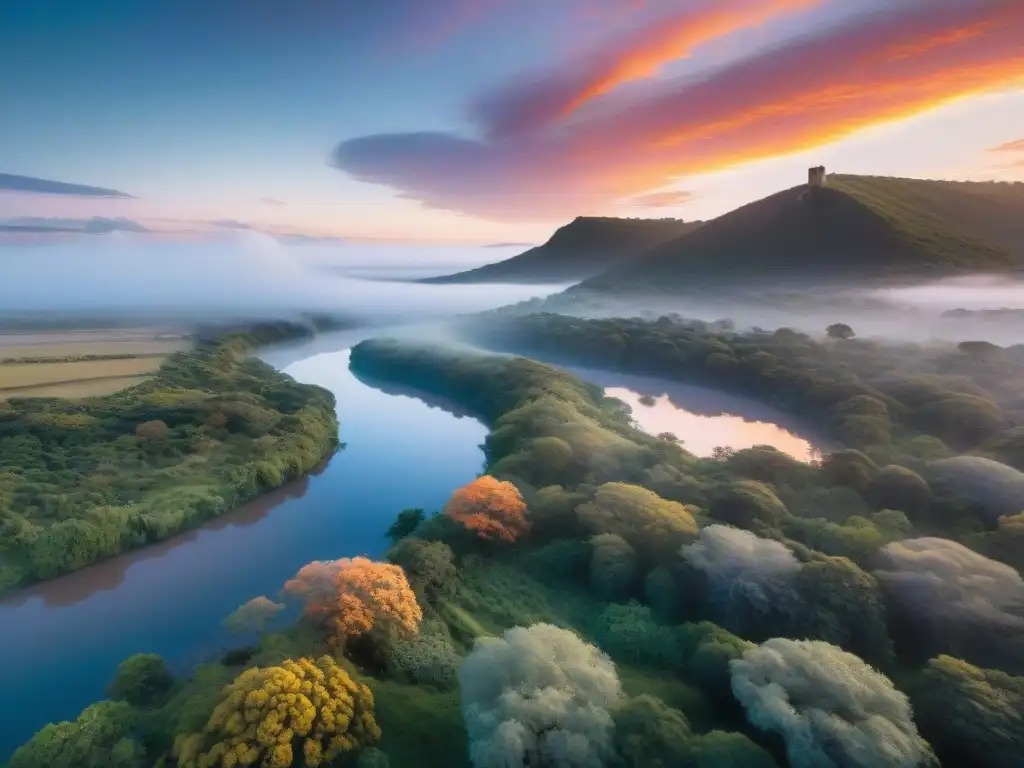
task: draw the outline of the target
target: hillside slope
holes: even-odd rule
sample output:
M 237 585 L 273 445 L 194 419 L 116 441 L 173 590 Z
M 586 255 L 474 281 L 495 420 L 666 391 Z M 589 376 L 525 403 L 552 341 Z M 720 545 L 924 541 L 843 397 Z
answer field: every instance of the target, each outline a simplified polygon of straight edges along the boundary
M 658 246 L 641 258 L 611 269 L 569 290 L 615 293 L 642 291 L 678 292 L 709 284 L 762 282 L 796 285 L 815 281 L 889 278 L 924 279 L 979 272 L 1008 272 L 1024 267 L 1024 184 L 948 182 L 875 177 L 833 175 L 824 188 L 794 187 L 747 205 L 711 221 L 694 232 Z
M 651 248 L 694 230 L 701 222 L 685 222 L 674 219 L 634 219 L 579 217 L 570 223 L 558 229 L 546 243 L 506 260 L 456 274 L 423 279 L 427 283 L 475 283 L 498 282 L 534 283 L 582 280 L 598 274 L 615 265 L 645 252 Z

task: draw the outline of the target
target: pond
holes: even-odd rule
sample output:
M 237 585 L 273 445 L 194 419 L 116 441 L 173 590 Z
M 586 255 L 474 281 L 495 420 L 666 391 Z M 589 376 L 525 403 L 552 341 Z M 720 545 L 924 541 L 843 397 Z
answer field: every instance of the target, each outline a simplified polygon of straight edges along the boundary
M 101 698 L 120 660 L 139 652 L 159 653 L 179 672 L 240 643 L 223 628 L 221 621 L 242 603 L 260 594 L 276 595 L 284 582 L 308 561 L 359 555 L 380 556 L 389 544 L 383 535 L 401 508 L 440 509 L 454 489 L 474 478 L 484 466 L 481 446 L 487 429 L 477 420 L 457 416 L 414 397 L 384 393 L 356 379 L 348 369 L 348 349 L 360 336 L 352 333 L 323 336 L 309 345 L 267 351 L 262 357 L 303 382 L 319 384 L 335 393 L 343 448 L 319 472 L 265 496 L 201 528 L 21 592 L 0 604 L 0 720 L 0 762 L 45 723 L 74 718 L 82 708 Z
M 604 387 L 607 396 L 616 398 L 628 404 L 632 410 L 632 417 L 640 429 L 653 435 L 669 432 L 676 436 L 687 451 L 701 457 L 710 457 L 717 446 L 738 449 L 767 444 L 800 461 L 819 459 L 825 443 L 819 436 L 781 410 L 749 398 L 722 392 L 714 389 L 621 372 L 569 366 L 561 366 L 566 370 L 586 380 Z

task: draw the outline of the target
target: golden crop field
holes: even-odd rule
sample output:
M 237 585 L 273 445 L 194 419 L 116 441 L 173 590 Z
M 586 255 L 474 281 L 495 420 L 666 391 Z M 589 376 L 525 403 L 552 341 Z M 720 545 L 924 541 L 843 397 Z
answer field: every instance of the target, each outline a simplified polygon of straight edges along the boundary
M 119 330 L 109 331 L 95 330 L 58 333 L 22 333 L 0 334 L 0 398 L 41 396 L 74 398 L 107 394 L 142 382 L 159 367 L 168 354 L 189 347 L 188 339 L 165 336 L 166 332 L 151 330 Z M 75 359 L 96 356 L 133 356 L 105 359 Z

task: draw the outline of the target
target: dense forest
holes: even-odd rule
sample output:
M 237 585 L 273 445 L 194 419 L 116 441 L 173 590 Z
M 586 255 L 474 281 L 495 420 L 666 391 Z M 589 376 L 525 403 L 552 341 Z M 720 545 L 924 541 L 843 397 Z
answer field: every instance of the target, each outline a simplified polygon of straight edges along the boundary
M 12 398 L 0 404 L 0 590 L 65 573 L 199 524 L 313 469 L 336 449 L 337 429 L 333 394 L 321 388 L 301 384 L 251 356 L 258 346 L 308 336 L 310 326 L 279 322 L 236 330 L 216 328 L 198 330 L 195 348 L 171 355 L 151 380 L 107 396 L 70 400 L 55 398 Z
M 8 768 L 292 766 L 429 766 L 488 768 L 516 766 L 733 767 L 1018 766 L 1024 743 L 1024 582 L 1011 563 L 1024 537 L 1019 511 L 966 505 L 953 487 L 926 479 L 922 462 L 947 463 L 946 478 L 977 479 L 993 466 L 1018 472 L 983 456 L 957 466 L 957 451 L 898 408 L 894 393 L 850 391 L 844 399 L 874 397 L 900 415 L 836 411 L 890 425 L 885 439 L 867 440 L 807 465 L 766 446 L 696 458 L 668 436 L 654 438 L 635 429 L 623 404 L 554 367 L 522 357 L 408 342 L 372 339 L 353 348 L 350 365 L 357 375 L 439 397 L 487 421 L 486 474 L 458 489 L 440 511 L 403 510 L 387 533 L 394 544 L 380 563 L 359 557 L 307 564 L 274 595 L 253 599 L 229 619 L 254 631 L 291 601 L 304 608 L 301 622 L 175 680 L 158 656 L 136 656 L 124 662 L 109 687 L 109 700 L 90 706 L 76 721 L 47 726 L 14 754 Z M 843 382 L 822 371 L 811 379 L 835 396 Z M 625 322 L 634 341 L 666 325 Z M 852 341 L 782 341 L 764 343 L 838 347 Z M 705 334 L 716 355 L 743 348 L 715 343 L 718 331 Z M 669 354 L 659 343 L 645 353 L 652 366 Z M 562 352 L 573 348 L 574 333 L 561 332 Z M 919 444 L 931 445 L 941 457 L 925 459 Z M 1012 413 L 998 392 L 990 401 Z M 797 388 L 792 399 L 819 390 Z M 609 329 L 587 325 L 598 338 Z

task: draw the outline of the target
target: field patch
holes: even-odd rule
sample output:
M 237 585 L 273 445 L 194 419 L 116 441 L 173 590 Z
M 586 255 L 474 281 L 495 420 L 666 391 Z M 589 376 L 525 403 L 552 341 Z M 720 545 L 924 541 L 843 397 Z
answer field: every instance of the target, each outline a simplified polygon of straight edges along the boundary
M 62 332 L 0 334 L 0 399 L 15 397 L 50 397 L 77 398 L 109 394 L 145 381 L 160 367 L 168 354 L 189 348 L 190 342 L 180 334 L 155 329 L 119 330 L 108 331 L 97 330 Z

